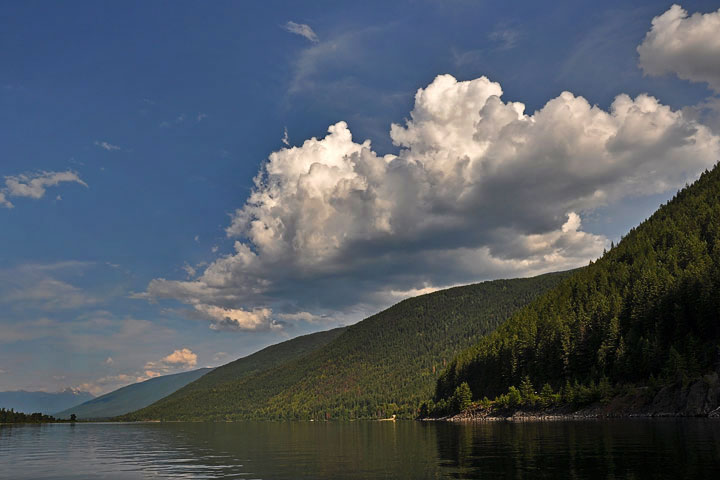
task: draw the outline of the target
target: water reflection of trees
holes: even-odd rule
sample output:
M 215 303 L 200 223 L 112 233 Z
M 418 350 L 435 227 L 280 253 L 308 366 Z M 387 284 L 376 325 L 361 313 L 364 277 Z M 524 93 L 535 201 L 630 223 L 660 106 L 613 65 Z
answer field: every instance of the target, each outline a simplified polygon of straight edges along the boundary
M 437 443 L 439 463 L 446 471 L 447 476 L 455 478 L 601 478 L 605 479 L 626 478 L 720 478 L 720 421 L 687 420 L 651 420 L 542 422 L 515 423 L 499 422 L 458 425 L 454 424 L 437 424 Z

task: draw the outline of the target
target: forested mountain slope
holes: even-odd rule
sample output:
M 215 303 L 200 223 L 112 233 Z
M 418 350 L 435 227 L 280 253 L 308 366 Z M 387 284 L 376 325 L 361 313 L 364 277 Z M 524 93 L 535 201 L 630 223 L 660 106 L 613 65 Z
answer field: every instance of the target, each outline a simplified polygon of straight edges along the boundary
M 55 414 L 55 417 L 63 419 L 70 418 L 70 414 L 75 414 L 78 419 L 104 419 L 127 413 L 145 407 L 176 391 L 180 388 L 210 372 L 212 368 L 204 368 L 191 371 L 157 377 L 123 387 Z
M 514 312 L 557 284 L 570 274 L 563 272 L 526 279 L 500 280 L 449 289 L 409 299 L 348 328 L 333 341 L 309 354 L 254 374 L 240 377 L 226 365 L 149 407 L 124 417 L 130 420 L 156 419 L 167 420 L 187 420 L 196 419 L 217 420 L 250 418 L 277 419 L 374 418 L 395 414 L 410 417 L 415 415 L 420 402 L 431 395 L 437 378 L 447 361 L 460 351 L 494 329 Z M 293 340 L 269 348 L 282 348 Z
M 458 387 L 467 381 L 474 399 L 492 398 L 524 383 L 527 391 L 548 384 L 545 391 L 562 391 L 564 398 L 576 398 L 577 392 L 598 392 L 597 398 L 622 385 L 638 386 L 687 381 L 718 369 L 720 356 L 720 170 L 717 165 L 691 186 L 684 189 L 595 263 L 574 273 L 557 287 L 517 313 L 493 333 L 459 355 L 449 366 L 437 383 L 435 403 L 450 398 Z

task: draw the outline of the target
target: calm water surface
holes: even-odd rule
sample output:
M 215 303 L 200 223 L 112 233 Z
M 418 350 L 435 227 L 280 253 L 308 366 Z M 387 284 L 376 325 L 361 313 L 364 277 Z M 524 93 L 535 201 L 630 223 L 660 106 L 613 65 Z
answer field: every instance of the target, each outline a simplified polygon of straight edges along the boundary
M 627 420 L 607 422 L 491 423 L 470 425 L 412 422 L 295 423 L 241 423 L 219 424 L 189 423 L 157 424 L 75 424 L 0 426 L 0 479 L 74 479 L 95 478 L 118 479 L 172 478 L 305 479 L 489 479 L 508 478 L 597 479 L 720 478 L 720 420 Z

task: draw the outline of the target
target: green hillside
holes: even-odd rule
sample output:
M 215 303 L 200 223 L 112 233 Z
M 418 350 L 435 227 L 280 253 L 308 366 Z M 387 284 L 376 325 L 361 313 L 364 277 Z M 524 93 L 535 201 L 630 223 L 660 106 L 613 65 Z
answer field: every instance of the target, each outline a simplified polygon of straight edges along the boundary
M 569 273 L 555 273 L 528 279 L 500 280 L 449 289 L 406 300 L 347 329 L 333 341 L 313 352 L 291 361 L 276 362 L 276 367 L 248 375 L 250 368 L 238 369 L 243 360 L 218 368 L 208 375 L 149 407 L 122 418 L 130 420 L 179 420 L 369 418 L 388 416 L 392 414 L 411 417 L 415 415 L 420 402 L 431 395 L 437 378 L 447 362 L 463 349 L 494 329 L 514 312 L 567 277 Z M 268 354 L 291 346 L 296 339 L 266 349 Z
M 649 386 L 672 382 L 686 382 L 720 367 L 720 168 L 716 166 L 691 186 L 684 189 L 596 262 L 576 272 L 557 287 L 517 313 L 496 331 L 459 355 L 449 366 L 437 383 L 435 402 L 451 398 L 457 387 L 467 381 L 474 399 L 492 398 L 509 391 L 509 387 L 522 385 L 527 395 L 545 384 L 545 397 L 551 399 L 551 391 L 561 392 L 564 400 L 590 401 L 614 395 L 623 386 Z
M 75 414 L 78 419 L 104 419 L 127 413 L 147 406 L 162 398 L 176 391 L 180 388 L 210 372 L 212 368 L 205 368 L 192 371 L 158 377 L 126 386 L 55 414 L 56 417 L 62 419 L 69 418 L 71 414 Z

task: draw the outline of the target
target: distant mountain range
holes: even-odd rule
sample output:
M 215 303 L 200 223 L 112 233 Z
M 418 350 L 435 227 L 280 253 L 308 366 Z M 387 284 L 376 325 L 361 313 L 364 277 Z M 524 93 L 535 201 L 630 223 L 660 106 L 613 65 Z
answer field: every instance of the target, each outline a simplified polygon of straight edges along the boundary
M 414 417 L 421 402 L 432 394 L 436 380 L 448 362 L 459 352 L 493 330 L 512 314 L 569 276 L 564 272 L 526 279 L 500 280 L 449 289 L 409 299 L 352 326 L 297 338 L 265 349 L 255 354 L 223 366 L 152 405 L 121 418 L 125 420 L 225 420 L 248 419 L 339 419 L 374 418 L 395 414 L 409 418 Z
M 127 413 L 147 406 L 169 395 L 188 384 L 198 379 L 212 370 L 212 368 L 205 368 L 176 374 L 162 376 L 126 386 L 96 398 L 65 408 L 54 416 L 58 418 L 69 418 L 71 414 L 75 414 L 78 419 L 106 419 Z
M 94 398 L 92 394 L 74 389 L 65 389 L 64 391 L 51 393 L 52 392 L 28 391 L 10 391 L 0 392 L 0 408 L 11 409 L 25 413 L 34 413 L 38 412 L 46 414 L 50 414 L 90 400 Z

